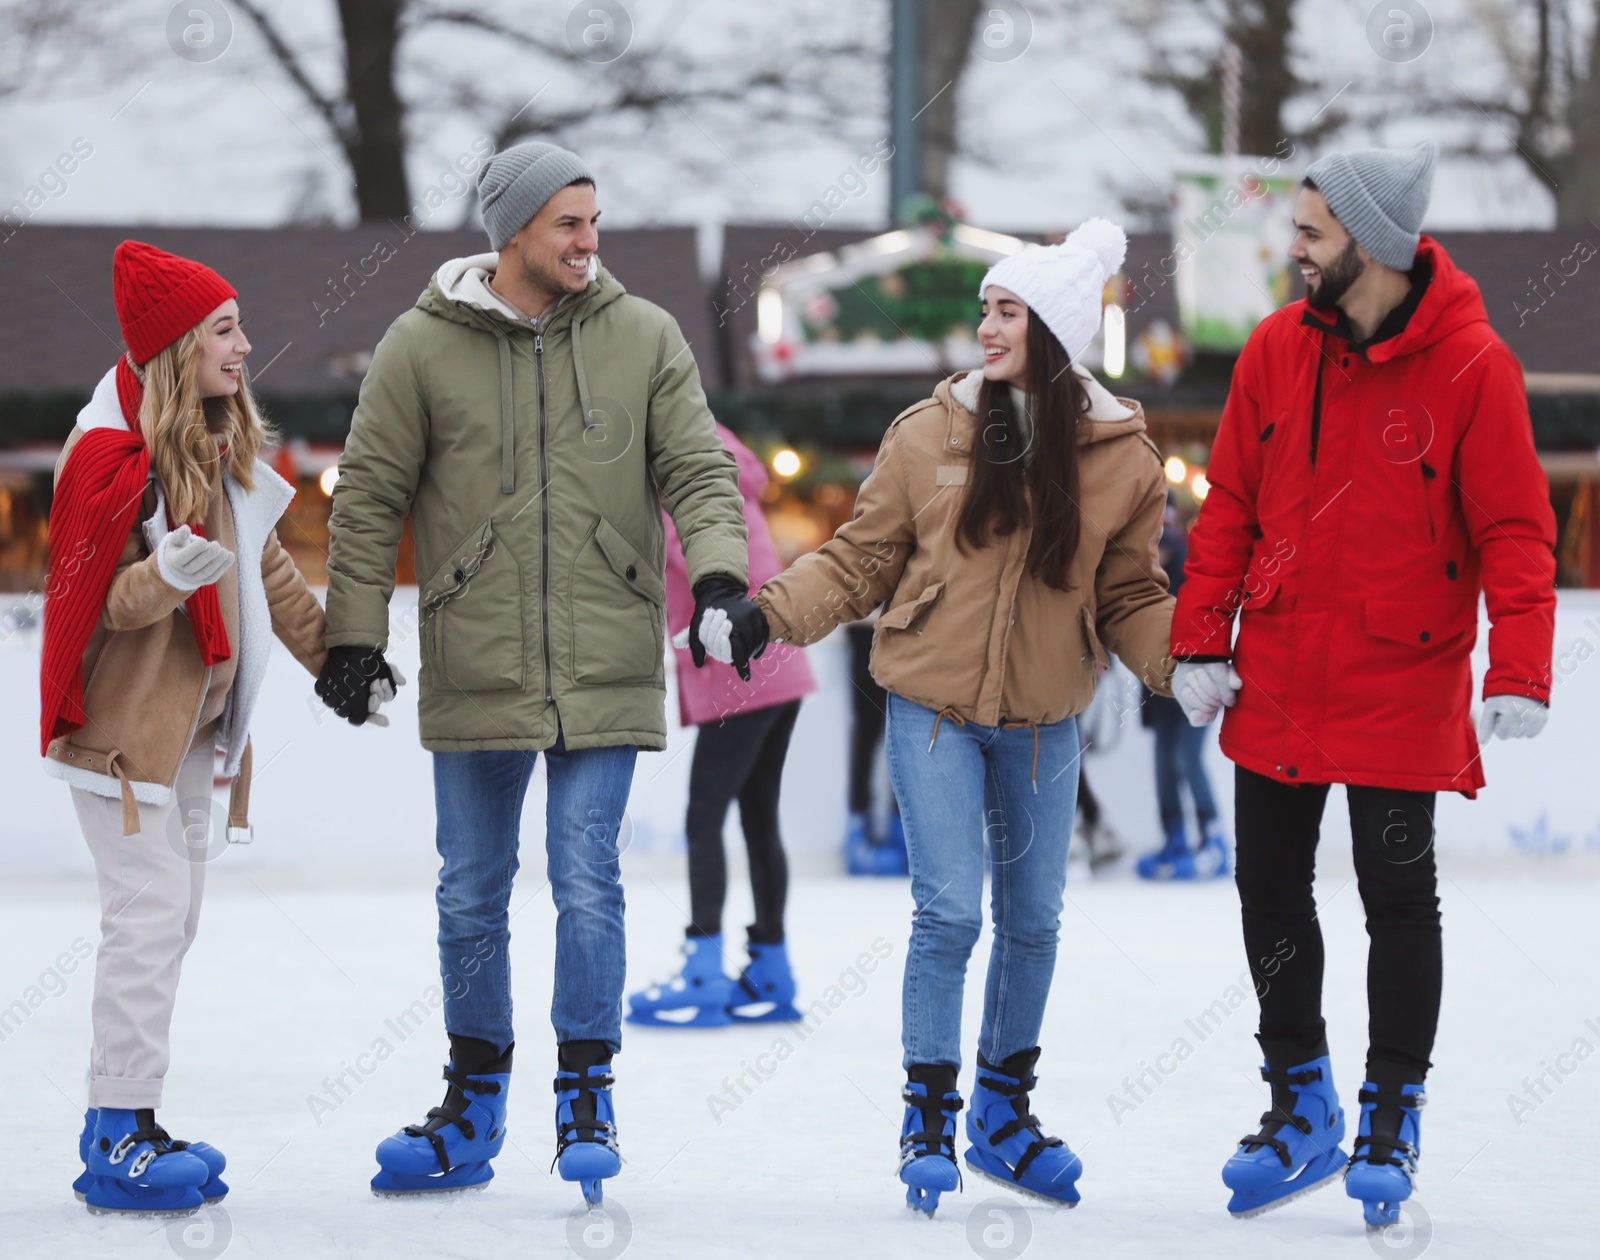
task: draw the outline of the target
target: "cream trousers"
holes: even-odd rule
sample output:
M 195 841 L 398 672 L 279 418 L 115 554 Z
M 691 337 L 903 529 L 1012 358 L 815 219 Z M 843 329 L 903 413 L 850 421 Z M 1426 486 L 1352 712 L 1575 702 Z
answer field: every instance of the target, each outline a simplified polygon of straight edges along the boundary
M 207 739 L 190 749 L 180 766 L 170 801 L 164 806 L 138 805 L 140 829 L 136 835 L 124 835 L 121 801 L 74 787 L 72 794 L 79 821 L 95 862 L 101 905 L 101 939 L 97 953 L 92 1011 L 89 1106 L 127 1109 L 158 1108 L 170 1058 L 169 1033 L 182 961 L 196 935 L 211 841 L 226 838 L 216 835 L 221 814 L 213 808 L 214 741 Z

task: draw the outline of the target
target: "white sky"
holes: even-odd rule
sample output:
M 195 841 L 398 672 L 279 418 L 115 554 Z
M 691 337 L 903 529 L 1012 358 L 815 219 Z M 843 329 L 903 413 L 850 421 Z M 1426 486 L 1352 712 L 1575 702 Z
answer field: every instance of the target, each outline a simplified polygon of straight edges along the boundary
M 118 3 L 113 60 L 92 52 L 48 76 L 49 88 L 0 102 L 7 142 L 0 154 L 0 193 L 8 204 L 78 137 L 92 143 L 95 153 L 35 215 L 36 222 L 273 225 L 289 220 L 297 204 L 323 207 L 344 224 L 355 220 L 349 173 L 327 128 L 275 67 L 242 17 L 226 54 L 207 64 L 185 63 L 166 46 L 166 0 Z M 973 222 L 1002 229 L 1035 230 L 1071 225 L 1094 213 L 1119 217 L 1118 189 L 1161 189 L 1172 166 L 1194 151 L 1200 137 L 1174 98 L 1149 90 L 1135 76 L 1143 48 L 1102 6 L 1074 22 L 1040 19 L 1026 54 L 1004 65 L 975 60 L 959 95 L 962 134 L 991 155 L 987 162 L 957 161 L 952 189 Z M 754 132 L 735 109 L 703 106 L 671 112 L 655 135 L 605 125 L 581 147 L 597 173 L 608 224 L 706 224 L 797 217 L 885 128 L 886 80 L 862 82 L 858 110 L 819 129 Z M 1312 70 L 1334 90 L 1348 81 L 1339 103 L 1383 101 L 1383 130 L 1352 132 L 1329 148 L 1471 137 L 1502 144 L 1486 115 L 1452 124 L 1416 117 L 1407 104 L 1422 85 L 1467 99 L 1494 90 L 1498 62 L 1470 14 L 1474 0 L 1428 0 L 1435 24 L 1433 45 L 1412 65 L 1390 65 L 1372 53 L 1364 31 L 1369 5 L 1355 0 L 1302 0 L 1297 47 L 1317 57 Z M 887 31 L 887 0 L 770 0 L 632 0 L 639 44 L 662 39 L 709 61 L 742 56 L 827 27 L 883 44 Z M 1544 228 L 1553 222 L 1552 200 L 1517 161 L 1443 160 L 1426 226 L 1433 228 Z M 427 66 L 446 56 L 477 65 L 481 82 L 532 95 L 548 78 L 537 61 L 478 38 L 446 33 L 402 45 L 402 91 L 415 102 L 438 86 Z M 340 52 L 332 0 L 274 0 L 270 8 L 325 84 L 334 81 Z M 409 163 L 415 194 L 480 132 L 465 117 L 418 111 Z M 887 175 L 879 173 L 865 193 L 836 212 L 835 224 L 877 225 L 885 213 Z M 561 32 L 569 6 L 543 0 L 518 6 L 530 26 Z M 593 86 L 569 77 L 546 88 L 548 101 Z M 1305 103 L 1290 113 L 1298 123 L 1317 108 Z M 435 222 L 454 227 L 461 212 L 446 212 Z

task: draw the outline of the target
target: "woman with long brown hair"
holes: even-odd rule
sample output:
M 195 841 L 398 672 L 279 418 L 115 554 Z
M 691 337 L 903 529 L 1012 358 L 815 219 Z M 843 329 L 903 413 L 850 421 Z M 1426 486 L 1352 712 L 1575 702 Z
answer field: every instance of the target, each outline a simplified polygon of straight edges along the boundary
M 1093 219 L 1058 246 L 1028 249 L 993 266 L 981 285 L 984 369 L 952 376 L 891 424 L 850 520 L 830 541 L 766 584 L 757 596 L 773 640 L 807 645 L 886 602 L 875 633 L 871 672 L 888 693 L 888 759 L 907 837 L 915 905 L 903 993 L 903 1062 L 908 1074 L 900 1172 L 910 1206 L 929 1213 L 958 1182 L 955 1152 L 962 997 L 967 960 L 981 930 L 984 871 L 991 875 L 994 929 L 965 1158 L 969 1168 L 1055 1202 L 1076 1203 L 1080 1161 L 1028 1111 L 1043 1013 L 1053 972 L 1078 773 L 1075 716 L 1088 705 L 1107 644 L 1156 691 L 1167 692 L 1171 602 L 1156 554 L 1166 494 L 1161 462 L 1136 403 L 1115 398 L 1078 364 L 1101 321 L 1103 286 L 1122 263 L 1126 242 L 1119 227 Z
M 325 658 L 323 613 L 274 531 L 294 491 L 258 457 L 268 433 L 249 391 L 243 360 L 249 352 L 234 288 L 211 269 L 134 240 L 116 249 L 113 272 L 116 306 L 127 350 L 100 381 L 65 445 L 57 470 L 41 677 L 42 747 L 47 772 L 67 782 L 96 870 L 102 914 L 93 999 L 88 1113 L 79 1146 L 86 1168 L 73 1187 L 93 1211 L 187 1212 L 226 1193 L 223 1156 L 208 1144 L 176 1142 L 154 1121 L 169 1060 L 168 1036 L 182 961 L 196 934 L 210 838 L 214 751 L 221 748 L 233 786 L 226 838 L 248 840 L 249 724 L 275 633 L 314 676 Z

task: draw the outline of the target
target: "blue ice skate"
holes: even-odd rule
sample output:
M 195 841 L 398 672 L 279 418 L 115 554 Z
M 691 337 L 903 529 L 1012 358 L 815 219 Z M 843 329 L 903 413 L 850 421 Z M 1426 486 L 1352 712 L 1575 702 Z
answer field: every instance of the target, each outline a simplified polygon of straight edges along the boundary
M 1315 1190 L 1341 1175 L 1347 1158 L 1340 1146 L 1345 1133 L 1345 1118 L 1332 1082 L 1329 1056 L 1324 1054 L 1281 1070 L 1270 1066 L 1277 1053 L 1271 1052 L 1260 1073 L 1271 1087 L 1272 1106 L 1261 1118 L 1261 1131 L 1241 1140 L 1238 1151 L 1225 1163 L 1221 1178 L 1233 1192 L 1227 1210 L 1236 1217 L 1253 1217 Z
M 699 1028 L 726 1026 L 733 1021 L 728 1009 L 741 996 L 734 982 L 725 975 L 722 966 L 722 935 L 688 936 L 683 947 L 686 956 L 681 972 L 665 984 L 653 985 L 630 996 L 626 1021 L 631 1024 L 656 1027 Z
M 1361 1201 L 1369 1232 L 1399 1222 L 1402 1202 L 1411 1195 L 1420 1146 L 1420 1110 L 1427 1100 L 1422 1083 L 1380 1088 L 1371 1082 L 1363 1082 L 1359 1096 L 1361 1111 L 1359 1129 L 1345 1178 L 1347 1195 Z
M 226 1166 L 226 1159 L 220 1151 L 205 1142 L 190 1142 L 167 1139 L 171 1149 L 186 1151 L 202 1160 L 207 1166 L 208 1178 L 200 1187 L 204 1202 L 209 1204 L 218 1202 L 227 1195 L 229 1188 L 220 1178 Z M 87 1192 L 95 1176 L 88 1170 L 88 1157 L 98 1117 L 98 1109 L 91 1108 L 86 1111 L 84 1128 L 81 1132 L 79 1145 L 80 1159 L 86 1166 L 73 1184 L 74 1195 L 81 1201 L 86 1201 Z
M 802 1019 L 802 1014 L 793 1003 L 797 989 L 790 967 L 785 943 L 759 943 L 752 941 L 748 945 L 750 961 L 737 982 L 730 1013 L 736 1022 L 794 1022 Z
M 1194 856 L 1188 849 L 1185 825 L 1180 821 L 1168 830 L 1163 847 L 1154 853 L 1144 855 L 1135 862 L 1135 871 L 1139 878 L 1154 881 L 1179 880 L 1193 880 L 1196 874 Z
M 1038 1046 L 1012 1054 L 996 1067 L 979 1054 L 977 1078 L 966 1120 L 967 1137 L 972 1144 L 963 1155 L 968 1167 L 1014 1190 L 1072 1208 L 1081 1200 L 1075 1184 L 1082 1172 L 1081 1160 L 1060 1138 L 1044 1136 L 1038 1118 L 1029 1113 L 1029 1096 L 1038 1079 L 1032 1074 L 1041 1052 Z
M 463 1190 L 485 1186 L 495 1174 L 489 1161 L 500 1153 L 506 1136 L 507 1093 L 510 1079 L 509 1053 L 493 1066 L 506 1066 L 504 1071 L 470 1074 L 457 1071 L 447 1064 L 442 1075 L 448 1084 L 444 1103 L 430 1110 L 423 1125 L 409 1125 L 380 1143 L 375 1154 L 381 1170 L 371 1180 L 371 1190 L 380 1197 Z
M 81 1143 L 87 1172 L 74 1183 L 75 1191 L 82 1184 L 85 1204 L 92 1213 L 127 1213 L 141 1215 L 187 1215 L 201 1207 L 205 1200 L 200 1188 L 210 1176 L 206 1163 L 196 1155 L 175 1145 L 169 1135 L 155 1123 L 153 1109 L 128 1109 L 99 1108 L 86 1150 Z
M 850 875 L 896 877 L 908 874 L 908 863 L 903 827 L 898 813 L 892 813 L 890 820 L 889 835 L 880 841 L 872 837 L 870 816 L 863 812 L 852 812 L 848 819 L 845 851 L 847 870 Z
M 555 1164 L 563 1180 L 579 1182 L 586 1202 L 593 1207 L 603 1201 L 603 1180 L 617 1175 L 621 1165 L 612 1095 L 611 1052 L 602 1042 L 578 1041 L 560 1045 L 558 1071 L 555 1079 L 557 1148 Z
M 1212 819 L 1203 824 L 1201 842 L 1190 858 L 1194 879 L 1201 880 L 1226 878 L 1232 873 L 1231 855 L 1225 834 L 1219 821 Z
M 956 1067 L 944 1064 L 911 1065 L 902 1096 L 907 1106 L 902 1129 L 899 1179 L 908 1187 L 906 1201 L 909 1207 L 932 1218 L 942 1193 L 960 1187 L 960 1172 L 955 1160 L 956 1115 L 964 1105 L 957 1088 Z

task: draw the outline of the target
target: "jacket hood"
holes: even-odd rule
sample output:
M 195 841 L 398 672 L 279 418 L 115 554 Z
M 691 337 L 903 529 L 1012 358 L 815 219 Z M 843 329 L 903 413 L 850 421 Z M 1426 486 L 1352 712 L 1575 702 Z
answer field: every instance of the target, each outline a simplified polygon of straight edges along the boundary
M 1113 395 L 1086 370 L 1074 364 L 1073 370 L 1083 384 L 1089 397 L 1090 409 L 1078 424 L 1078 445 L 1087 445 L 1117 437 L 1146 432 L 1143 408 L 1138 402 Z M 957 407 L 974 422 L 978 396 L 982 381 L 982 371 L 975 370 L 956 374 L 943 381 L 935 388 L 934 397 L 950 410 L 953 425 Z
M 531 329 L 531 321 L 519 315 L 489 287 L 488 282 L 498 263 L 498 254 L 487 253 L 448 260 L 436 272 L 414 305 L 431 314 L 490 332 L 506 332 L 508 328 Z M 568 316 L 580 322 L 627 292 L 595 256 L 591 260 L 588 285 L 580 293 L 561 299 L 547 317 L 550 325 Z
M 1400 333 L 1369 348 L 1366 355 L 1372 363 L 1381 363 L 1426 349 L 1473 323 L 1489 323 L 1479 286 L 1469 275 L 1457 268 L 1444 248 L 1425 234 L 1420 240 L 1416 259 L 1431 266 L 1432 278 L 1415 312 Z M 1332 321 L 1307 307 L 1303 317 L 1332 330 Z

